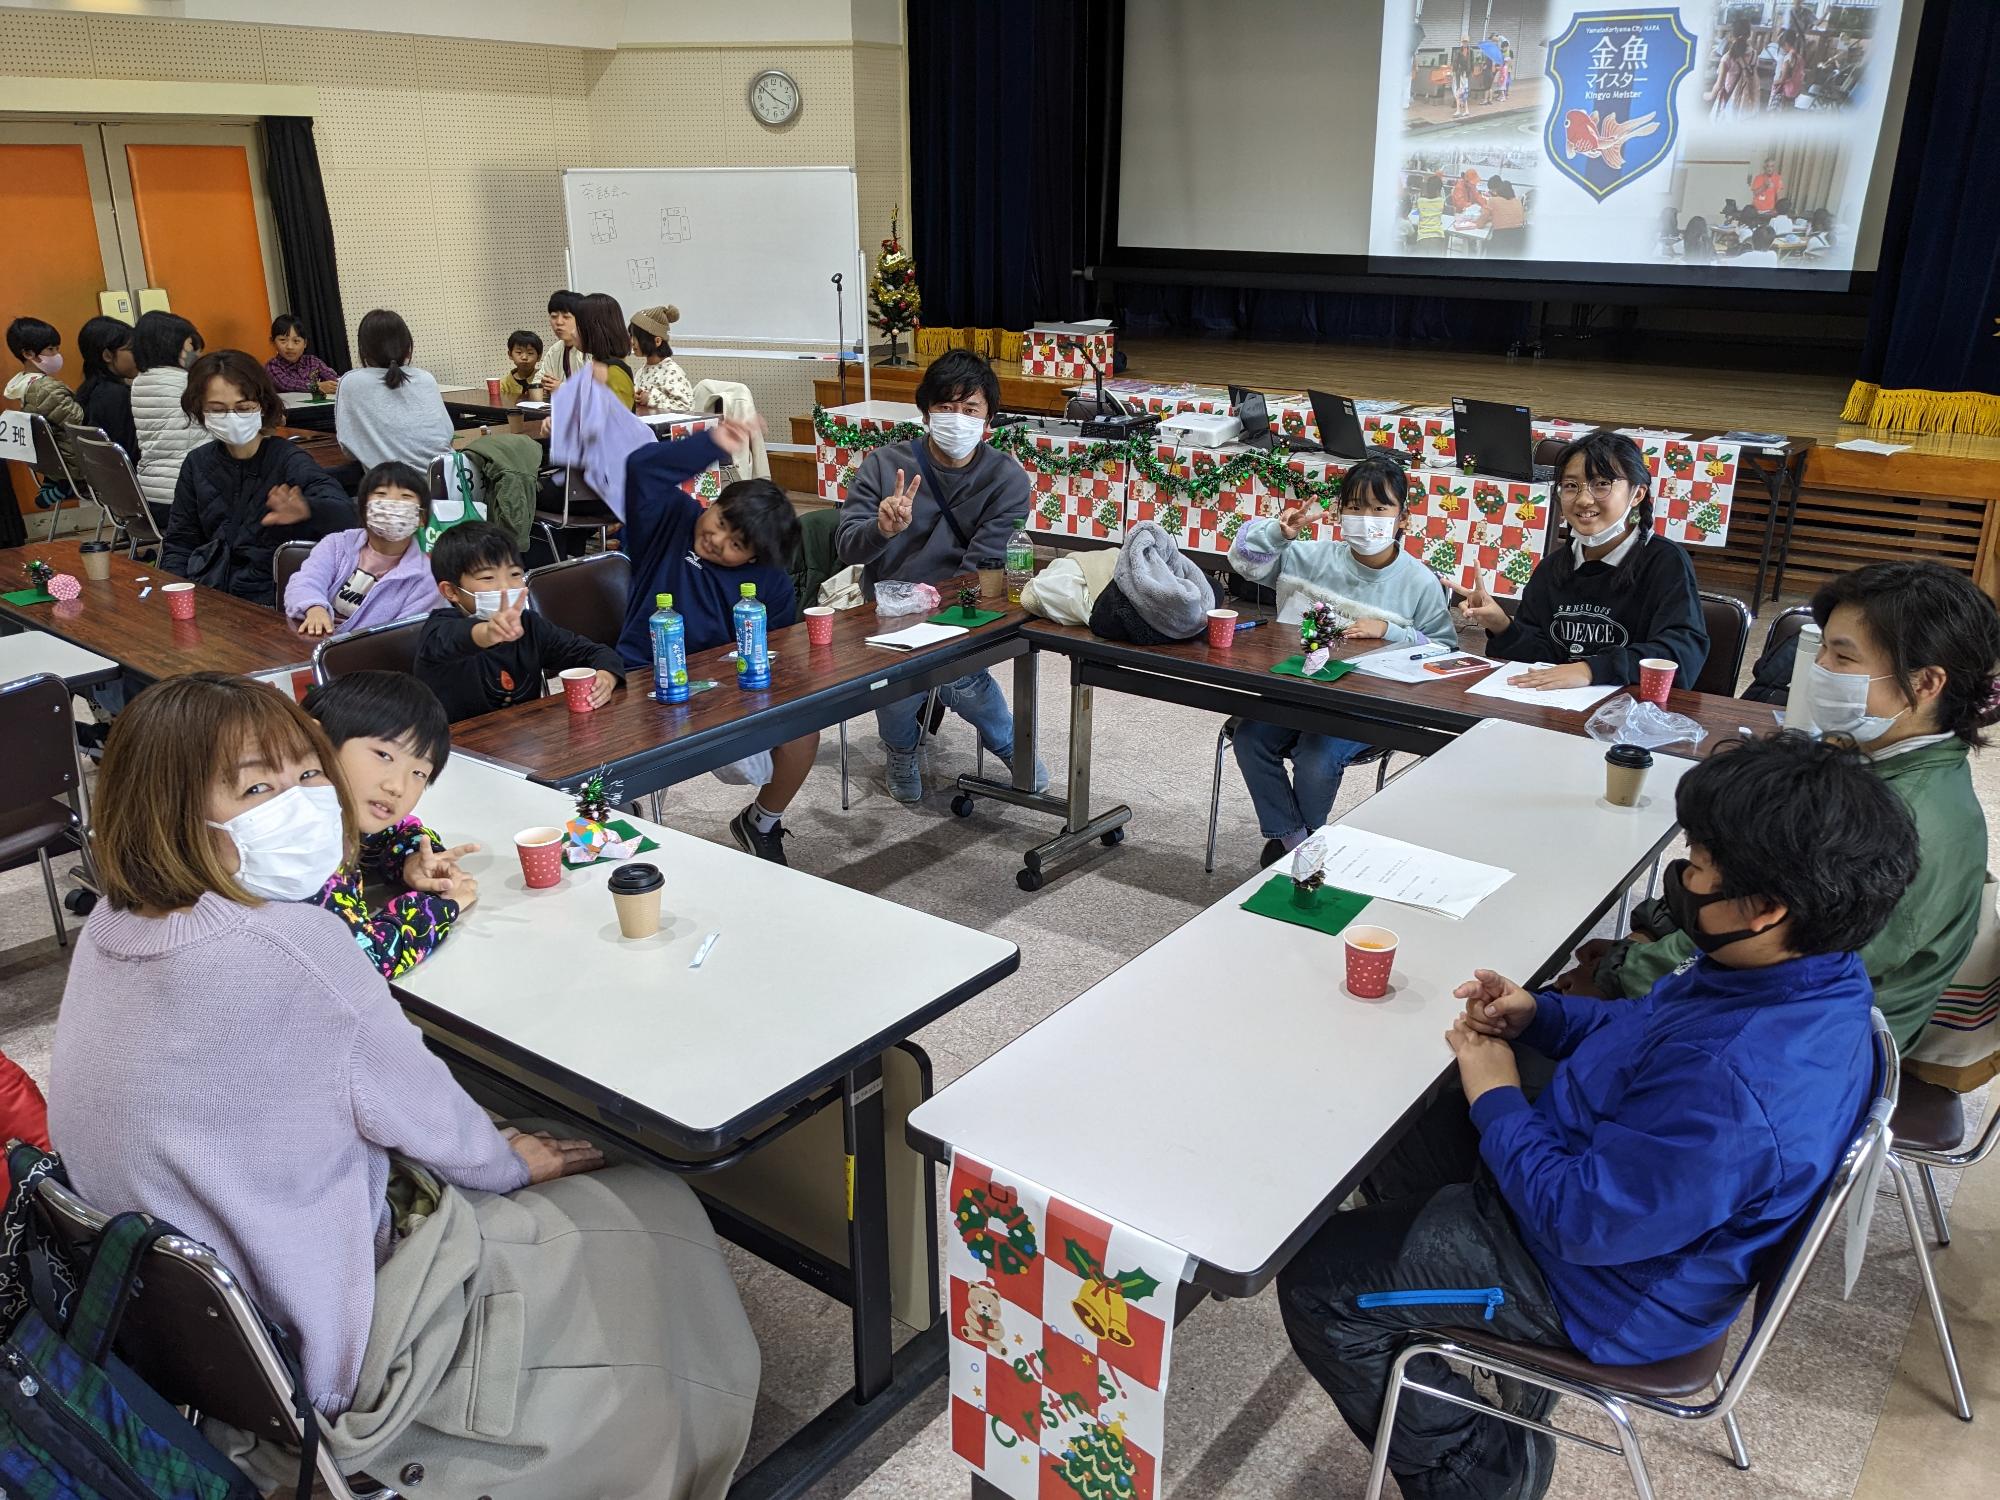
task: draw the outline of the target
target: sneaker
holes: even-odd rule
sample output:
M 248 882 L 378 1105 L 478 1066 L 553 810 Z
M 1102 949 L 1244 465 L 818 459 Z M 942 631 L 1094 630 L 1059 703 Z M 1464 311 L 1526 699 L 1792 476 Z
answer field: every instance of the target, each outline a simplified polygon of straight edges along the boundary
M 1271 839 L 1266 841 L 1260 854 L 1259 869 L 1267 869 L 1284 858 L 1288 851 L 1282 839 Z
M 1050 784 L 1050 775 L 1045 763 L 1036 758 L 1032 790 L 1036 795 L 1046 792 Z M 996 752 L 995 757 L 1007 771 L 1007 778 L 1011 783 L 1012 775 L 1012 764 L 1010 756 L 1001 755 Z
M 752 817 L 750 808 L 746 807 L 731 821 L 729 828 L 734 840 L 742 850 L 758 858 L 782 865 L 789 865 L 782 847 L 782 840 L 789 834 L 780 821 L 767 832 L 760 831 Z
M 915 804 L 922 801 L 924 793 L 923 777 L 916 750 L 899 751 L 889 747 L 886 752 L 886 776 L 889 793 L 894 799 L 905 804 Z

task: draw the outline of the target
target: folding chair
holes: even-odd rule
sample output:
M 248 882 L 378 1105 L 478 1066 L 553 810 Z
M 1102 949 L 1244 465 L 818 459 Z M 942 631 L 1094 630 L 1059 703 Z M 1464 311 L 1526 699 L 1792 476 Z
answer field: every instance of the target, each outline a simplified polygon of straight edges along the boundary
M 306 1442 L 305 1418 L 293 1403 L 295 1372 L 237 1277 L 204 1244 L 171 1234 L 157 1241 L 146 1262 L 146 1273 L 123 1314 L 115 1344 L 116 1353 L 169 1402 L 300 1451 Z M 36 1205 L 48 1231 L 76 1265 L 84 1265 L 109 1218 L 50 1177 L 38 1182 Z M 322 1444 L 316 1451 L 315 1473 L 331 1500 L 356 1500 L 356 1494 Z M 377 1487 L 367 1492 L 371 1500 L 395 1500 L 395 1491 Z
M 289 582 L 306 560 L 315 544 L 307 541 L 289 541 L 279 545 L 273 556 L 273 573 L 275 590 L 278 606 L 282 611 L 285 592 Z
M 621 635 L 632 588 L 632 561 L 624 552 L 610 551 L 556 562 L 528 570 L 525 581 L 533 609 L 552 623 L 615 650 Z
M 572 466 L 563 471 L 562 505 L 560 510 L 535 509 L 533 525 L 543 533 L 552 559 L 561 556 L 556 537 L 558 532 L 578 530 L 598 533 L 600 551 L 605 547 L 608 529 L 617 519 L 587 482 L 579 468 Z
M 1890 1153 L 1890 1119 L 1897 1105 L 1900 1071 L 1895 1041 L 1879 1011 L 1871 1012 L 1879 1077 L 1875 1097 L 1864 1123 L 1820 1197 L 1818 1206 L 1770 1253 L 1752 1297 L 1754 1311 L 1750 1336 L 1728 1365 L 1726 1332 L 1705 1347 L 1658 1363 L 1636 1366 L 1598 1365 L 1579 1353 L 1501 1339 L 1475 1328 L 1452 1328 L 1420 1333 L 1401 1350 L 1394 1362 L 1376 1438 L 1366 1500 L 1381 1500 L 1391 1441 L 1401 1394 L 1409 1390 L 1624 1459 L 1639 1500 L 1654 1500 L 1654 1490 L 1630 1411 L 1635 1407 L 1690 1424 L 1722 1422 L 1736 1468 L 1747 1471 L 1751 1463 L 1735 1419 L 1735 1409 L 1782 1326 L 1819 1252 L 1856 1192 L 1873 1193 L 1879 1172 L 1897 1167 Z M 1409 1375 L 1409 1364 L 1424 1356 L 1505 1377 L 1595 1406 L 1608 1420 L 1618 1440 L 1615 1446 L 1540 1420 L 1437 1389 Z
M 1240 716 L 1227 718 L 1218 733 L 1215 754 L 1204 868 L 1206 873 L 1214 873 L 1219 817 L 1219 806 L 1225 758 L 1242 723 Z M 1379 792 L 1386 783 L 1392 752 L 1384 747 L 1372 746 L 1347 764 L 1351 767 L 1373 764 L 1377 766 L 1376 788 Z
M 6 766 L 5 793 L 0 795 L 0 871 L 38 861 L 59 946 L 68 947 L 67 929 L 49 852 L 71 844 L 81 853 L 90 890 L 98 888 L 85 827 L 76 799 L 81 782 L 69 687 L 56 675 L 44 673 L 0 685 L 0 765 Z
M 44 484 L 62 492 L 50 511 L 50 524 L 47 541 L 55 541 L 61 512 L 67 502 L 74 500 L 79 508 L 89 496 L 72 472 L 50 424 L 41 414 L 30 412 L 27 418 L 36 457 L 31 469 Z
M 425 616 L 328 637 L 313 652 L 313 671 L 315 682 L 322 685 L 343 676 L 366 670 L 381 670 L 408 673 L 414 670 L 418 643 L 425 623 Z
M 123 538 L 135 562 L 140 544 L 158 548 L 163 539 L 152 511 L 143 497 L 129 453 L 96 429 L 71 429 L 72 443 L 92 495 L 113 524 L 115 538 Z

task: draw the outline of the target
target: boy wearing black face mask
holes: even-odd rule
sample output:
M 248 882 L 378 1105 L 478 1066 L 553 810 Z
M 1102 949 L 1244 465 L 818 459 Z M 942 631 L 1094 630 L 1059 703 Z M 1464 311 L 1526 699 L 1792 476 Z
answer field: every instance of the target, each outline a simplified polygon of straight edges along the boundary
M 1371 1179 L 1376 1202 L 1338 1217 L 1280 1275 L 1280 1307 L 1295 1348 L 1362 1442 L 1372 1443 L 1402 1331 L 1485 1319 L 1505 1338 L 1577 1350 L 1599 1364 L 1646 1364 L 1702 1349 L 1724 1336 L 1769 1258 L 1823 1189 L 1863 1119 L 1875 1085 L 1871 984 L 1855 952 L 1881 928 L 1917 867 L 1916 833 L 1901 803 L 1852 751 L 1792 734 L 1723 748 L 1682 778 L 1675 801 L 1693 856 L 1670 867 L 1667 887 L 1703 954 L 1636 1002 L 1529 993 L 1487 970 L 1455 991 L 1467 1006 L 1449 1034 L 1464 1097 L 1447 1091 Z M 1406 1495 L 1539 1498 L 1553 1468 L 1552 1440 L 1422 1396 L 1406 1397 L 1388 1459 Z M 1551 1083 L 1532 1104 L 1522 1092 L 1510 1043 L 1517 1039 L 1558 1061 Z M 1538 1391 L 1510 1410 L 1540 1418 L 1550 1397 Z M 1448 1373 L 1438 1387 L 1471 1399 L 1469 1382 Z

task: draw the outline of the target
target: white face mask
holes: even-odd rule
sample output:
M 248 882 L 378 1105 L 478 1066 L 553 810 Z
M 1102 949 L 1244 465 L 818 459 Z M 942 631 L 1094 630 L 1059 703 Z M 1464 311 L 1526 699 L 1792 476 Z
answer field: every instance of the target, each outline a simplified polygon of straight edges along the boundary
M 939 411 L 929 414 L 927 421 L 927 429 L 931 440 L 951 459 L 962 460 L 972 453 L 984 435 L 986 423 L 983 418 L 956 412 Z
M 1343 513 L 1338 517 L 1342 539 L 1355 551 L 1364 555 L 1372 555 L 1395 542 L 1399 521 L 1398 517 Z
M 1808 664 L 1809 693 L 1814 724 L 1823 733 L 1836 733 L 1851 737 L 1858 746 L 1872 743 L 1885 735 L 1908 708 L 1890 716 L 1869 715 L 1867 711 L 1868 692 L 1872 682 L 1887 678 L 1835 672 L 1814 661 Z
M 252 442 L 263 431 L 264 419 L 262 411 L 249 413 L 232 411 L 218 414 L 211 413 L 204 416 L 204 426 L 209 433 L 225 444 L 241 446 Z
M 64 368 L 64 355 L 59 351 L 48 351 L 38 356 L 35 362 L 44 374 L 54 377 Z
M 230 836 L 238 851 L 237 883 L 252 894 L 274 901 L 301 901 L 316 895 L 342 862 L 343 828 L 339 795 L 331 785 L 296 785 L 222 823 L 209 823 Z
M 384 499 L 371 499 L 366 507 L 368 528 L 386 540 L 400 540 L 414 534 L 420 526 L 422 518 L 420 506 L 414 502 Z
M 525 587 L 515 589 L 474 591 L 471 596 L 474 605 L 473 618 L 477 620 L 491 619 L 502 607 L 509 606 L 526 593 Z

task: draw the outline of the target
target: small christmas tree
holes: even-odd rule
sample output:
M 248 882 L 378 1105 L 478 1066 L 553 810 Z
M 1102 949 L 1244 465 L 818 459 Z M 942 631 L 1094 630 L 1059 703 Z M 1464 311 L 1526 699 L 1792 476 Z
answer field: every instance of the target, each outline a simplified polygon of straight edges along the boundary
M 1070 1440 L 1061 1456 L 1050 1460 L 1051 1468 L 1056 1477 L 1084 1500 L 1116 1500 L 1131 1493 L 1137 1474 L 1137 1465 L 1126 1445 L 1120 1425 L 1115 1423 L 1087 1426 Z
M 579 819 L 589 823 L 602 824 L 610 820 L 610 811 L 605 772 L 601 769 L 582 783 L 576 794 L 577 814 Z
M 959 589 L 957 596 L 958 603 L 963 616 L 969 619 L 978 613 L 979 605 L 979 590 L 975 587 L 969 586 Z
M 892 213 L 891 234 L 882 241 L 869 289 L 872 306 L 871 323 L 890 338 L 889 355 L 882 363 L 892 366 L 906 366 L 914 363 L 901 355 L 899 336 L 917 325 L 922 304 L 912 257 L 901 245 L 898 233 L 899 209 Z

